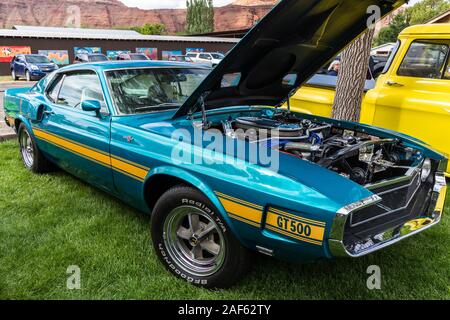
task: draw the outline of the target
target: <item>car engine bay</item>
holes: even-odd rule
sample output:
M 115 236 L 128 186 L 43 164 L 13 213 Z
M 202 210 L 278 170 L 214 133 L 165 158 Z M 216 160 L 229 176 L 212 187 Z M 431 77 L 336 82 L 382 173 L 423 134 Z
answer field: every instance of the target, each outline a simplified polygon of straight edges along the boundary
M 406 174 L 410 169 L 419 167 L 423 161 L 423 157 L 420 151 L 402 145 L 401 141 L 397 139 L 387 139 L 362 132 L 348 129 L 329 123 L 317 121 L 313 121 L 296 114 L 284 111 L 258 115 L 231 117 L 227 120 L 212 126 L 222 131 L 225 135 L 234 139 L 246 140 L 250 143 L 259 143 L 283 153 L 314 163 L 337 173 L 361 185 L 368 185 L 402 176 Z

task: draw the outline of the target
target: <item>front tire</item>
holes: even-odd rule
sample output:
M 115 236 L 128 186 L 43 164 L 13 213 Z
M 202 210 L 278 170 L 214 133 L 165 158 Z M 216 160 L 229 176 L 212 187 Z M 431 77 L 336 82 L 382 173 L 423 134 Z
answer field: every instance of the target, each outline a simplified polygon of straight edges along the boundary
M 210 201 L 198 190 L 185 186 L 177 186 L 164 193 L 155 206 L 152 216 L 151 227 L 153 243 L 156 253 L 168 270 L 178 277 L 190 283 L 207 288 L 225 288 L 232 285 L 245 273 L 249 265 L 249 253 L 233 235 L 226 224 L 219 215 L 218 211 Z
M 30 73 L 27 69 L 26 74 L 26 81 L 28 82 L 32 81 L 32 78 Z
M 14 69 L 11 70 L 11 75 L 13 80 L 16 81 L 18 80 L 18 78 Z
M 28 130 L 24 123 L 21 123 L 18 130 L 18 137 L 21 157 L 24 164 L 27 169 L 35 173 L 44 173 L 50 171 L 52 167 L 50 162 L 49 162 L 38 148 L 35 140 Z

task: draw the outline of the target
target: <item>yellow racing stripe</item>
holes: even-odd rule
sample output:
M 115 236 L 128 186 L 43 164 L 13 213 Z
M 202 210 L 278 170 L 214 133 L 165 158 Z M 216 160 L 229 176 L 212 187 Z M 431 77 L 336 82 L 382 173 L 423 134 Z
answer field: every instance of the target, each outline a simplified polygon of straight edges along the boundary
M 218 196 L 221 203 L 230 217 L 235 219 L 249 224 L 258 227 L 261 225 L 262 215 L 262 207 L 260 206 L 254 205 L 251 207 L 247 205 L 242 204 L 243 200 L 241 203 L 238 203 L 229 199 L 229 196 L 226 198 L 222 196 Z M 220 194 L 219 192 L 215 194 Z
M 299 236 L 291 234 L 290 233 L 272 226 L 268 225 L 266 225 L 266 229 L 282 234 L 288 237 L 296 239 L 300 241 L 310 243 L 312 244 L 321 246 L 322 244 L 322 242 L 313 240 Z
M 48 142 L 67 151 L 71 152 L 86 159 L 111 168 L 118 172 L 119 172 L 142 182 L 147 175 L 150 169 L 146 167 L 116 156 L 111 156 L 104 152 L 81 144 L 46 132 L 36 128 L 32 128 L 36 137 L 40 139 Z

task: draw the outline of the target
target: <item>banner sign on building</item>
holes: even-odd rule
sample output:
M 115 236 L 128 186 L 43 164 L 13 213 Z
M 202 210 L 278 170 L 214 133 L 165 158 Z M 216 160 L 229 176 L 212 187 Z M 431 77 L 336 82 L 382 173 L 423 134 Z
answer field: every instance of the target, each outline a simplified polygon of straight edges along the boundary
M 186 53 L 195 52 L 203 52 L 206 50 L 203 48 L 186 48 Z
M 74 53 L 75 55 L 80 54 L 93 54 L 102 53 L 102 49 L 99 47 L 74 47 Z
M 45 55 L 49 60 L 58 65 L 66 65 L 70 63 L 69 58 L 69 54 L 67 50 L 39 50 L 38 53 L 42 55 Z
M 31 47 L 27 46 L 0 46 L 0 62 L 11 62 L 15 55 L 20 54 L 31 54 Z
M 171 57 L 174 56 L 180 56 L 182 55 L 182 51 L 179 51 L 175 50 L 173 51 L 162 51 L 162 59 L 165 60 L 171 60 Z
M 147 55 L 148 58 L 152 60 L 158 60 L 158 49 L 156 48 L 136 48 L 136 52 L 138 53 L 142 53 L 146 55 Z

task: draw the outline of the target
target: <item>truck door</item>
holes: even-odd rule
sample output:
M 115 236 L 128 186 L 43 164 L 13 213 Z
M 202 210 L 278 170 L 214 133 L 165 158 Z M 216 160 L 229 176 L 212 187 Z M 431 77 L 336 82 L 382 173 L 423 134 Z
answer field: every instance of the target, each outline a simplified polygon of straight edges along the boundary
M 450 41 L 446 39 L 439 40 L 431 39 L 414 39 L 406 41 L 399 52 L 388 73 L 379 78 L 376 90 L 376 99 L 372 121 L 362 120 L 376 126 L 382 127 L 405 133 L 425 141 L 437 150 L 450 155 L 450 105 L 450 67 L 449 63 Z

